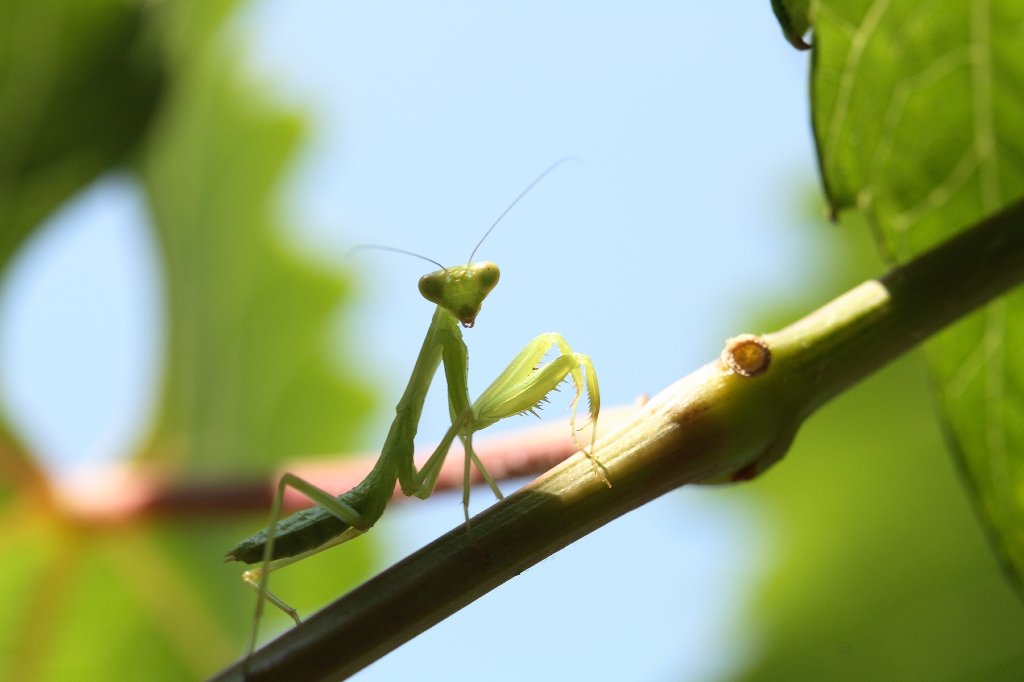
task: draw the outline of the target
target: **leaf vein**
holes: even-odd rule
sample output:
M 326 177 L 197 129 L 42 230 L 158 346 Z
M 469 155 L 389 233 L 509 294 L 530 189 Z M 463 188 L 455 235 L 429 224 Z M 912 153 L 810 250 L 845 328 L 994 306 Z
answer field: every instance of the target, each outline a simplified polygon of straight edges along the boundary
M 850 104 L 855 78 L 869 40 L 876 30 L 889 4 L 889 0 L 875 0 L 869 8 L 864 18 L 851 39 L 850 48 L 839 79 L 839 86 L 836 102 L 828 128 L 825 159 L 835 159 L 839 140 Z
M 1000 207 L 1000 194 L 998 184 L 998 158 L 994 128 L 992 96 L 991 27 L 991 10 L 989 0 L 976 0 L 971 6 L 970 30 L 971 40 L 970 44 L 972 71 L 972 94 L 974 149 L 978 161 L 982 208 L 985 214 L 995 211 Z

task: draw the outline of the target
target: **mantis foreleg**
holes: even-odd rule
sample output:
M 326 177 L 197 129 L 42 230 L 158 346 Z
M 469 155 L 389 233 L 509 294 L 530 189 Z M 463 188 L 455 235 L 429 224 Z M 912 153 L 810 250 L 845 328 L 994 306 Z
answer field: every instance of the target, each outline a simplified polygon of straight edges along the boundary
M 576 413 L 579 400 L 586 391 L 589 401 L 588 412 L 592 423 L 596 422 L 600 407 L 600 395 L 596 375 L 589 356 L 574 352 L 560 334 L 552 332 L 541 335 L 532 340 L 473 404 L 473 410 L 479 430 L 501 419 L 535 409 L 565 378 L 570 377 L 577 392 L 571 403 L 571 426 L 574 441 L 576 437 Z M 540 360 L 552 347 L 557 347 L 562 354 L 543 367 L 538 367 Z M 592 457 L 596 433 L 592 430 L 590 451 L 586 454 Z
M 472 434 L 503 419 L 536 409 L 549 393 L 568 377 L 572 380 L 576 393 L 571 404 L 572 413 L 571 422 L 572 436 L 576 439 L 576 408 L 584 393 L 589 397 L 588 411 L 592 423 L 596 421 L 600 406 L 600 397 L 596 374 L 588 356 L 574 352 L 560 334 L 548 333 L 537 337 L 526 346 L 473 404 L 469 405 L 466 378 L 466 353 L 460 337 L 445 345 L 442 355 L 448 387 L 449 406 L 453 416 L 453 423 L 438 447 L 421 469 L 403 484 L 403 491 L 425 499 L 432 493 L 441 465 L 456 434 L 462 439 L 465 449 L 463 505 L 468 520 L 468 508 L 471 464 L 475 464 L 485 480 L 499 499 L 503 496 L 472 447 Z M 581 447 L 594 464 L 595 473 L 606 483 L 610 483 L 593 456 L 596 433 L 593 429 L 589 451 Z M 539 363 L 551 348 L 557 348 L 562 354 L 539 368 Z

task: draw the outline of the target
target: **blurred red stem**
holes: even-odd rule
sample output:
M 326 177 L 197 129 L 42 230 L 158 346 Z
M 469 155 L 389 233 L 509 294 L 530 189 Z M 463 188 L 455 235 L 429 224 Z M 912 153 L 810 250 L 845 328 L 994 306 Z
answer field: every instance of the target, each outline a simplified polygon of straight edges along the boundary
M 102 472 L 94 472 L 67 482 L 56 489 L 55 499 L 75 519 L 95 522 L 119 522 L 147 516 L 177 517 L 202 514 L 248 513 L 269 510 L 277 482 L 284 470 L 295 474 L 326 490 L 341 494 L 358 484 L 376 463 L 378 452 L 323 458 L 295 459 L 268 479 L 184 482 L 170 479 L 158 469 L 128 466 Z M 477 453 L 490 473 L 498 481 L 535 476 L 551 468 L 579 450 L 571 437 L 568 420 L 558 420 L 503 433 L 473 442 Z M 463 450 L 455 444 L 442 469 L 435 491 L 462 489 Z M 602 431 L 614 427 L 637 408 L 626 406 L 603 409 L 599 425 Z M 310 506 L 309 500 L 290 489 L 285 498 L 285 509 L 291 511 Z M 432 448 L 417 449 L 417 460 L 422 461 L 432 452 Z M 483 481 L 475 467 L 472 478 L 474 485 Z M 393 498 L 394 503 L 408 498 L 399 494 Z

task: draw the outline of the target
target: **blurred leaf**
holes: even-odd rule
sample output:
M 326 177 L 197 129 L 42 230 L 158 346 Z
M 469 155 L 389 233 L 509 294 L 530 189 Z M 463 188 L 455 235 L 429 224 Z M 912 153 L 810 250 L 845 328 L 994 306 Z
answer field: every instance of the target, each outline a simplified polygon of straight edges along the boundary
M 741 680 L 815 680 L 841 678 L 855 680 L 1013 679 L 1024 667 L 1024 613 L 987 547 L 953 467 L 941 457 L 942 444 L 929 411 L 924 369 L 915 358 L 902 361 L 828 405 L 805 426 L 785 461 L 744 493 L 768 507 L 759 512 L 770 520 L 769 555 L 777 558 L 769 579 L 757 589 L 760 596 L 755 622 L 759 636 L 755 664 Z
M 800 681 L 842 678 L 853 680 L 1015 679 L 1024 665 L 1024 612 L 988 548 L 954 469 L 942 455 L 942 444 L 929 403 L 925 370 L 917 358 L 909 356 L 825 406 L 804 425 L 786 459 L 754 483 L 727 491 L 754 505 L 770 533 L 765 542 L 770 565 L 752 615 L 755 649 L 751 666 L 739 679 Z M 792 311 L 754 328 L 771 328 L 879 271 L 880 264 L 871 255 L 867 229 L 831 234 L 829 253 L 819 253 L 819 266 L 826 274 L 805 286 L 817 299 L 795 304 Z
M 814 8 L 815 51 L 813 117 L 822 172 L 834 210 L 856 206 L 864 212 L 890 255 L 898 261 L 906 260 L 1022 197 L 1024 188 L 1024 6 L 1012 0 L 944 4 L 940 9 L 907 0 L 859 0 L 852 2 L 819 2 Z M 1024 359 L 1015 350 L 1024 336 L 1024 293 L 1018 292 L 996 302 L 940 336 L 928 349 L 952 439 L 985 517 L 1018 577 L 1024 576 Z
M 48 214 L 98 175 L 121 161 L 134 147 L 147 127 L 163 82 L 155 53 L 147 44 L 142 6 L 118 0 L 9 0 L 0 4 L 0 272 L 8 265 L 17 248 Z M 0 487 L 41 486 L 41 476 L 0 415 Z
M 312 256 L 295 253 L 276 218 L 279 187 L 300 142 L 302 122 L 269 102 L 261 87 L 242 81 L 234 50 L 206 23 L 222 21 L 224 4 L 197 3 L 166 18 L 169 56 L 177 75 L 141 163 L 165 259 L 168 314 L 166 379 L 158 422 L 144 456 L 166 463 L 186 475 L 264 472 L 285 456 L 336 452 L 351 446 L 372 402 L 367 388 L 344 372 L 342 339 L 331 334 L 335 313 L 346 300 L 346 284 L 336 271 L 316 266 Z M 175 578 L 215 623 L 229 623 L 237 648 L 206 650 L 205 665 L 219 667 L 240 654 L 242 641 L 251 625 L 252 595 L 240 581 L 241 565 L 220 563 L 225 551 L 267 522 L 263 514 L 247 523 L 176 525 L 162 529 L 166 575 Z M 349 550 L 307 561 L 275 576 L 275 589 L 304 614 L 338 594 L 368 571 L 367 543 L 358 543 Z M 291 622 L 275 611 L 267 620 L 284 627 Z M 216 39 L 200 50 L 193 39 L 208 35 Z M 200 616 L 186 612 L 176 614 L 179 624 Z M 148 572 L 160 574 L 156 561 Z M 180 656 L 192 647 L 177 647 Z
M 145 29 L 143 4 L 114 0 L 8 0 L 0 5 L 0 151 L 0 267 L 4 267 L 25 236 L 62 202 L 101 173 L 120 163 L 131 152 L 146 130 L 163 86 L 158 56 Z
M 4 66 L 2 98 L 15 86 L 40 89 L 24 112 L 0 111 L 0 149 L 10 142 L 20 155 L 0 158 L 0 217 L 5 255 L 65 196 L 128 155 L 142 174 L 159 236 L 167 309 L 163 395 L 153 433 L 139 455 L 164 464 L 170 474 L 266 472 L 280 456 L 337 451 L 353 443 L 354 429 L 370 407 L 369 390 L 357 380 L 345 376 L 341 343 L 330 334 L 347 289 L 342 277 L 292 249 L 276 219 L 276 195 L 297 147 L 301 125 L 270 102 L 258 86 L 243 82 L 235 50 L 226 45 L 224 21 L 235 3 L 230 0 L 147 4 L 146 13 L 123 1 L 66 3 L 18 3 L 0 10 L 0 53 L 24 69 L 24 49 L 39 50 L 42 70 L 34 75 Z M 264 515 L 232 520 L 202 518 L 176 522 L 133 519 L 98 526 L 69 518 L 39 487 L 19 486 L 0 499 L 2 602 L 0 606 L 0 679 L 199 679 L 239 656 L 250 626 L 254 595 L 241 583 L 239 567 L 221 563 L 225 550 L 267 521 Z M 366 571 L 368 542 L 275 577 L 275 587 L 303 612 L 339 593 Z M 130 77 L 139 64 L 164 63 L 168 82 L 151 129 L 137 112 L 154 104 Z
M 345 446 L 370 405 L 367 392 L 338 375 L 339 362 L 333 362 L 328 324 L 346 289 L 335 272 L 314 269 L 309 261 L 290 250 L 274 220 L 274 190 L 300 136 L 300 121 L 269 108 L 255 88 L 239 84 L 229 54 L 182 61 L 182 72 L 142 164 L 167 262 L 167 297 L 170 316 L 167 381 L 159 425 L 147 455 L 179 463 L 190 472 L 267 470 L 272 462 L 286 455 L 333 452 Z

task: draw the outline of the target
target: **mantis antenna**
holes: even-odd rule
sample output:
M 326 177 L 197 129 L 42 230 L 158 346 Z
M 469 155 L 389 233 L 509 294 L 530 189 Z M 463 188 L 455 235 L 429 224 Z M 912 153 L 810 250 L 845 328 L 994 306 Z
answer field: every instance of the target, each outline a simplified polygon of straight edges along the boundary
M 534 179 L 505 209 L 483 235 L 471 253 L 467 265 L 471 265 L 475 254 L 484 241 L 498 224 L 524 196 L 532 190 L 542 179 L 559 166 L 567 162 L 572 161 L 582 164 L 582 159 L 574 156 L 566 156 L 556 161 L 549 166 Z
M 361 244 L 353 247 L 347 252 L 346 257 L 350 256 L 358 251 L 367 250 L 380 250 L 398 253 L 415 257 L 426 261 L 438 266 L 439 268 L 447 273 L 448 269 L 436 260 L 430 258 L 417 253 L 402 249 L 385 245 L 373 244 Z

